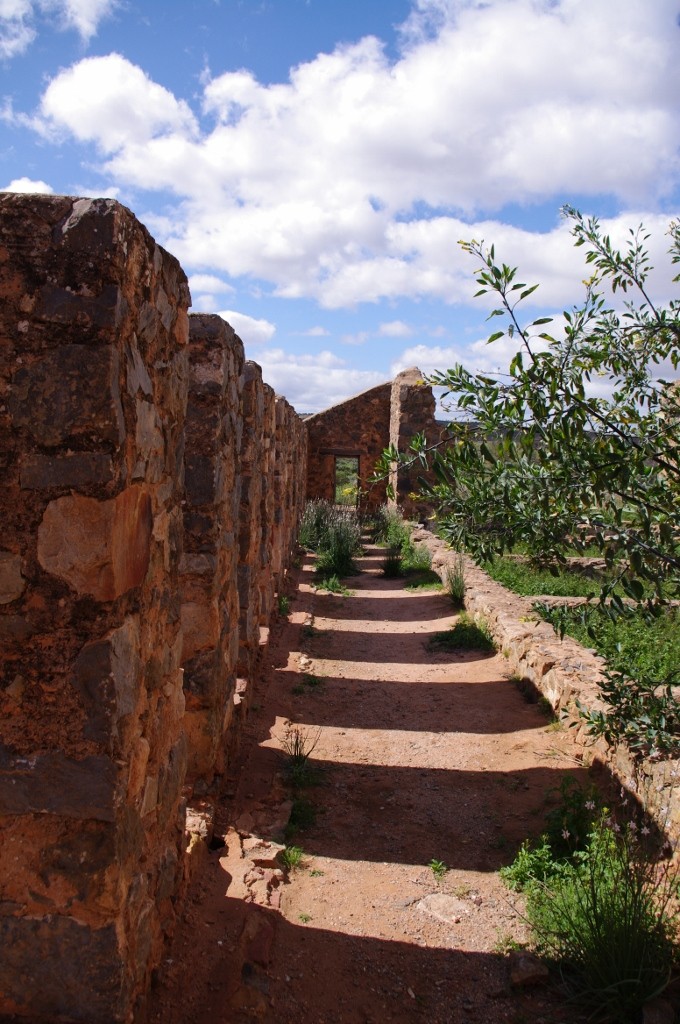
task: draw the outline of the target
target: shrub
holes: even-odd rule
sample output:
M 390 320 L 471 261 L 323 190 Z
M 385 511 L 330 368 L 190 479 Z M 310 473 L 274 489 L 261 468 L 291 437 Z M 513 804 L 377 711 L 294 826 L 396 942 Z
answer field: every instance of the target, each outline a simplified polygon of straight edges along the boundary
M 316 573 L 323 578 L 346 576 L 356 571 L 354 557 L 361 549 L 361 530 L 356 511 L 350 508 L 338 508 L 325 501 L 316 499 L 308 502 L 303 513 L 299 535 L 299 540 L 302 545 L 317 552 Z
M 538 948 L 559 959 L 575 996 L 588 1003 L 596 1014 L 621 1023 L 637 1021 L 643 1004 L 666 988 L 675 956 L 677 870 L 653 857 L 651 847 L 644 845 L 650 829 L 630 821 L 623 829 L 601 808 L 594 789 L 584 790 L 573 777 L 566 777 L 559 789 L 561 800 L 548 816 L 548 829 L 537 844 L 523 843 L 513 863 L 500 871 L 508 887 L 526 893 L 526 914 Z
M 608 819 L 601 819 L 591 833 L 587 848 L 550 872 L 544 881 L 534 875 L 526 885 L 528 918 L 540 947 L 561 959 L 571 969 L 570 982 L 575 996 L 619 1022 L 635 1022 L 644 1003 L 660 993 L 668 985 L 675 956 L 674 944 L 676 925 L 673 910 L 673 898 L 678 888 L 674 873 L 667 865 L 659 865 L 646 856 L 631 826 L 618 832 Z
M 496 645 L 488 626 L 482 621 L 477 623 L 464 613 L 451 629 L 435 633 L 428 642 L 428 650 L 433 651 L 452 651 L 464 649 L 491 652 L 496 651 Z
M 446 579 L 447 589 L 454 608 L 459 609 L 463 609 L 465 602 L 465 585 L 464 562 L 462 555 L 457 553 L 454 560 L 453 566 L 447 570 Z

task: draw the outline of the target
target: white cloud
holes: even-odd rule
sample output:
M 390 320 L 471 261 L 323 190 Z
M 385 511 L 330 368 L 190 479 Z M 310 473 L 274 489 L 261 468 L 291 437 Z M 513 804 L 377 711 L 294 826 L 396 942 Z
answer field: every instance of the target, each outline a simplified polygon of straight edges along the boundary
M 41 8 L 48 12 L 54 12 L 60 20 L 64 27 L 75 29 L 84 41 L 89 41 L 97 32 L 98 26 L 103 19 L 111 15 L 118 5 L 118 0 L 39 0 Z
M 14 192 L 19 193 L 53 194 L 54 190 L 50 185 L 41 180 L 34 180 L 24 176 L 20 178 L 14 179 L 7 185 L 1 188 L 0 191 Z
M 313 355 L 294 355 L 279 349 L 265 349 L 256 359 L 262 367 L 264 379 L 280 394 L 284 395 L 300 414 L 319 411 L 343 401 L 349 396 L 368 389 L 383 382 L 384 377 L 379 373 L 348 368 L 345 362 L 329 351 Z
M 191 290 L 209 292 L 212 294 L 225 294 L 234 292 L 233 286 L 214 275 L 197 273 L 189 276 L 189 285 Z
M 84 60 L 57 75 L 45 90 L 37 124 L 45 133 L 67 133 L 100 150 L 100 172 L 120 187 L 171 191 L 180 199 L 163 241 L 188 266 L 272 283 L 278 296 L 312 298 L 328 309 L 403 296 L 467 303 L 472 291 L 470 262 L 455 245 L 458 238 L 479 234 L 519 255 L 527 277 L 544 280 L 544 301 L 565 302 L 583 273 L 564 225 L 542 236 L 482 218 L 509 203 L 560 202 L 571 195 L 613 195 L 622 206 L 650 209 L 680 184 L 680 64 L 677 60 L 676 0 L 644 5 L 634 0 L 415 0 L 398 59 L 390 61 L 379 41 L 371 36 L 295 67 L 286 83 L 263 85 L 247 70 L 205 79 L 199 120 L 185 103 L 118 54 Z
M 24 52 L 34 40 L 36 33 L 32 23 L 33 6 L 30 0 L 0 0 L 0 58 L 7 60 Z
M 275 325 L 264 319 L 257 319 L 236 311 L 228 310 L 221 310 L 218 315 L 229 323 L 247 348 L 252 345 L 260 345 L 271 340 L 276 330 Z
M 93 142 L 104 154 L 112 154 L 122 149 L 129 153 L 131 160 L 152 143 L 180 147 L 188 145 L 195 127 L 193 116 L 186 103 L 179 101 L 166 89 L 154 82 L 139 68 L 117 53 L 102 57 L 86 58 L 56 76 L 49 84 L 41 100 L 39 121 L 35 124 L 45 132 L 66 130 L 81 142 Z M 146 162 L 153 165 L 153 154 L 147 151 Z
M 38 14 L 54 16 L 58 28 L 76 30 L 83 41 L 87 42 L 96 34 L 101 21 L 112 14 L 118 5 L 118 0 L 0 0 L 0 58 L 7 60 L 19 55 L 26 51 L 38 34 Z
M 301 333 L 303 336 L 314 337 L 324 337 L 329 336 L 330 332 L 325 328 L 321 326 L 315 326 Z
M 395 337 L 402 338 L 411 336 L 414 330 L 407 324 L 402 321 L 396 320 L 397 321 L 386 322 L 381 324 L 378 331 L 379 335 L 386 337 Z

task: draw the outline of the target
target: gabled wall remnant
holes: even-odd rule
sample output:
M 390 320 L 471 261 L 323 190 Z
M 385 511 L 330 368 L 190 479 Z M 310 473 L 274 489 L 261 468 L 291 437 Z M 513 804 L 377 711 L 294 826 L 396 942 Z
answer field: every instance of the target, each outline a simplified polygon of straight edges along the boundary
M 356 457 L 359 461 L 359 483 L 363 506 L 373 509 L 386 501 L 386 489 L 384 484 L 371 485 L 370 481 L 376 462 L 389 442 L 390 408 L 390 394 L 391 386 L 389 382 L 373 388 L 319 413 L 307 417 L 305 421 L 308 435 L 308 465 L 307 498 L 334 501 L 335 487 L 335 458 L 347 456 Z
M 421 371 L 414 367 L 402 372 L 391 382 L 380 385 L 319 413 L 307 417 L 305 421 L 309 437 L 307 497 L 335 501 L 335 460 L 339 457 L 356 457 L 359 461 L 359 503 L 363 509 L 371 509 L 386 502 L 386 482 L 371 483 L 376 464 L 385 449 L 392 443 L 400 451 L 406 450 L 415 434 L 424 433 L 430 444 L 439 439 L 441 428 L 435 421 L 435 402 L 431 387 L 423 382 Z M 422 516 L 422 506 L 413 502 L 408 495 L 416 489 L 417 470 L 394 469 L 389 480 L 397 502 L 407 515 Z
M 141 1020 L 149 979 L 173 924 L 184 883 L 185 778 L 204 792 L 223 769 L 261 636 L 289 558 L 304 495 L 306 443 L 303 424 L 284 400 L 277 400 L 252 364 L 244 364 L 241 342 L 218 316 L 188 317 L 189 293 L 183 271 L 124 207 L 112 201 L 8 194 L 0 196 L 0 410 L 3 532 L 0 547 L 0 1011 L 36 1022 L 83 1020 L 95 1024 Z

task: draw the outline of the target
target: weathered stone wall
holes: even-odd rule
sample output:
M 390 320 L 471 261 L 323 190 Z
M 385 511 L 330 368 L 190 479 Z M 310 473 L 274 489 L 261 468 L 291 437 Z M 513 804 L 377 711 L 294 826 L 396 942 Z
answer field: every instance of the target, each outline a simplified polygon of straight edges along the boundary
M 238 651 L 239 606 L 237 587 L 238 548 L 237 539 L 241 481 L 242 396 L 244 356 L 243 345 L 230 326 L 216 315 L 193 314 L 190 318 L 189 364 L 189 393 L 186 425 L 184 526 L 185 540 L 181 566 L 184 690 L 186 698 L 185 726 L 189 751 L 188 780 L 205 790 L 216 776 L 224 772 L 233 715 Z
M 369 508 L 385 503 L 386 498 L 385 484 L 370 485 L 369 481 L 374 471 L 375 465 L 389 441 L 390 425 L 390 382 L 367 391 L 329 409 L 305 418 L 308 435 L 308 469 L 307 498 L 334 501 L 335 471 L 335 457 L 350 456 L 359 458 L 359 486 L 366 496 L 363 502 Z
M 604 660 L 566 635 L 561 641 L 550 625 L 539 618 L 531 607 L 535 598 L 524 598 L 507 590 L 466 556 L 463 560 L 465 577 L 465 608 L 472 616 L 485 621 L 506 658 L 509 673 L 530 681 L 536 689 L 571 726 L 575 742 L 587 751 L 588 755 L 606 765 L 625 789 L 631 792 L 663 831 L 676 841 L 680 835 L 680 796 L 677 785 L 680 762 L 635 762 L 625 745 L 612 749 L 602 740 L 593 743 L 577 713 L 575 700 L 592 709 L 603 708 L 598 682 L 602 677 Z M 411 538 L 427 547 L 432 555 L 432 566 L 445 584 L 458 556 L 441 540 L 425 530 L 414 530 Z
M 242 343 L 219 317 L 187 315 L 189 293 L 183 271 L 126 209 L 112 201 L 4 194 L 0 199 L 0 409 L 3 531 L 0 558 L 0 1012 L 39 1022 L 81 1020 L 96 1024 L 141 1020 L 149 980 L 174 921 L 185 880 L 185 795 L 208 790 L 225 768 L 246 684 L 256 667 L 261 638 L 290 557 L 304 496 L 306 437 L 301 419 L 262 382 L 258 366 L 244 363 Z M 183 790 L 188 761 L 190 790 Z
M 0 1011 L 39 1019 L 124 1020 L 147 988 L 149 972 L 174 917 L 172 901 L 180 882 L 183 829 L 181 791 L 186 761 L 177 567 L 182 543 L 180 503 L 183 480 L 183 434 L 186 393 L 189 292 L 182 270 L 125 208 L 112 201 L 7 195 L 0 196 L 0 340 L 2 348 L 2 547 L 0 781 Z
M 416 366 L 403 371 L 394 378 L 391 391 L 390 442 L 400 453 L 408 450 L 415 435 L 424 434 L 429 446 L 440 439 L 441 428 L 435 422 L 436 404 L 431 387 L 423 382 L 422 373 Z M 390 484 L 394 495 L 393 502 L 399 506 L 407 517 L 421 517 L 427 512 L 422 502 L 415 502 L 409 495 L 418 491 L 418 478 L 430 479 L 431 475 L 415 463 L 411 468 L 394 468 L 390 475 Z

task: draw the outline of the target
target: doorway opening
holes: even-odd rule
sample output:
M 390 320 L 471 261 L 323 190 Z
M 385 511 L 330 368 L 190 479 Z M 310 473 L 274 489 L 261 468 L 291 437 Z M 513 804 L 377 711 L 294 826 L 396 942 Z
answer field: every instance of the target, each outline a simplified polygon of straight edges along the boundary
M 359 457 L 335 456 L 335 478 L 334 499 L 336 504 L 350 506 L 357 506 L 359 494 Z

